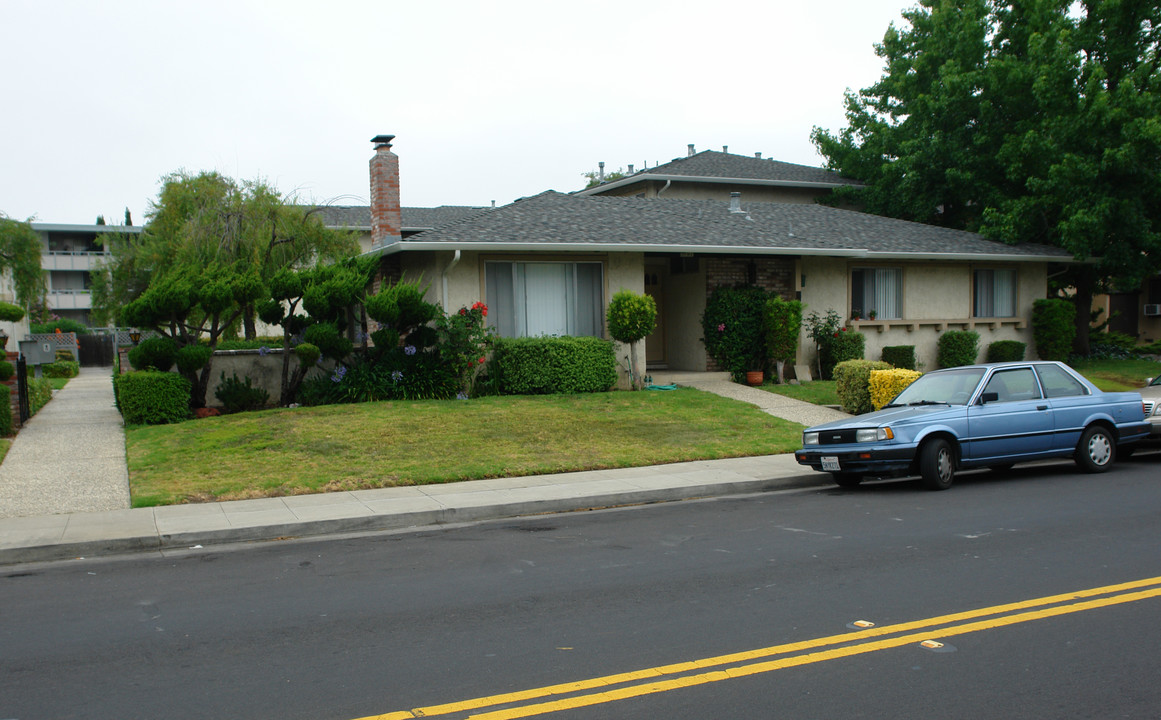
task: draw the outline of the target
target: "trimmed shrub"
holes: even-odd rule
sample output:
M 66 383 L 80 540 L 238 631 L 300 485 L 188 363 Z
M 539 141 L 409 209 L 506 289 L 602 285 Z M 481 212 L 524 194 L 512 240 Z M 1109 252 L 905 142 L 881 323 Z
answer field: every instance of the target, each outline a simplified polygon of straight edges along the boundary
M 986 362 L 990 363 L 1020 361 L 1024 359 L 1026 348 L 1026 344 L 1022 342 L 1013 340 L 1002 340 L 989 343 L 986 354 Z
M 865 336 L 861 333 L 850 330 L 844 327 L 834 333 L 830 341 L 820 347 L 823 377 L 825 379 L 833 378 L 834 369 L 838 364 L 852 360 L 859 360 L 863 359 L 865 347 Z
M 114 377 L 114 386 L 117 403 L 126 424 L 142 424 L 149 425 L 177 423 L 190 417 L 189 402 L 191 390 L 191 383 L 179 374 L 155 371 L 134 371 Z
M 1057 298 L 1034 300 L 1032 317 L 1033 335 L 1039 358 L 1043 360 L 1067 360 L 1071 352 L 1075 336 L 1076 307 L 1071 301 Z
M 0 321 L 13 322 L 17 322 L 24 318 L 25 313 L 24 309 L 17 305 L 11 303 L 0 301 Z M 33 325 L 32 333 L 40 332 L 34 328 L 38 326 Z M 52 329 L 44 332 L 54 332 Z
M 844 411 L 854 414 L 860 414 L 868 412 L 872 409 L 870 390 L 870 378 L 872 370 L 890 370 L 890 364 L 880 361 L 871 361 L 860 359 L 853 359 L 838 363 L 834 368 L 834 378 L 836 385 L 836 391 L 842 404 Z
M 13 423 L 11 407 L 10 389 L 6 386 L 0 386 L 0 403 L 0 437 L 6 437 L 13 434 Z
M 15 375 L 15 368 L 12 363 L 5 360 L 0 360 L 0 382 L 6 381 Z
M 50 379 L 43 377 L 28 379 L 29 405 L 30 416 L 34 415 L 52 399 L 52 393 L 53 389 Z
M 735 381 L 741 381 L 747 371 L 765 370 L 769 364 L 766 313 L 767 291 L 755 286 L 717 287 L 707 299 L 706 308 L 702 316 L 703 342 L 709 355 L 721 369 L 730 372 Z
M 220 382 L 215 392 L 215 396 L 222 404 L 227 413 L 232 413 L 257 410 L 263 409 L 269 402 L 269 394 L 265 389 L 252 386 L 250 377 L 246 377 L 244 382 L 239 379 L 235 372 L 230 379 L 226 379 L 222 371 Z
M 948 330 L 941 335 L 938 341 L 937 361 L 940 367 L 945 368 L 956 367 L 975 364 L 978 354 L 979 334 L 974 331 L 962 331 Z
M 90 333 L 90 328 L 75 320 L 63 318 L 59 318 L 47 323 L 32 323 L 30 327 L 30 332 L 34 334 L 55 334 L 58 330 L 62 333 L 74 332 L 79 335 Z
M 912 345 L 903 345 L 901 346 L 887 346 L 882 349 L 881 359 L 896 368 L 906 369 L 914 371 L 916 367 L 916 362 L 915 347 Z
M 129 350 L 128 357 L 133 369 L 141 371 L 151 369 L 161 372 L 166 372 L 173 367 L 177 350 L 177 345 L 172 339 L 165 337 L 152 337 L 141 341 L 137 346 Z
M 617 382 L 616 363 L 613 344 L 609 341 L 593 337 L 539 337 L 535 338 L 501 339 L 496 343 L 490 372 L 495 389 L 501 394 L 516 395 L 599 392 L 608 391 Z
M 869 385 L 871 402 L 873 409 L 877 410 L 882 408 L 897 396 L 904 389 L 923 374 L 912 369 L 894 368 L 895 369 L 873 370 L 870 374 Z
M 71 360 L 58 360 L 57 361 L 40 366 L 44 377 L 53 378 L 72 378 L 79 375 L 80 366 L 78 362 Z
M 192 375 L 203 369 L 213 355 L 213 351 L 208 345 L 186 345 L 176 351 L 174 358 L 175 363 L 180 373 L 187 375 Z
M 797 300 L 786 300 L 774 295 L 766 303 L 766 326 L 770 359 L 776 363 L 792 363 L 796 360 L 803 317 L 804 304 Z M 776 381 L 781 382 L 783 378 L 779 377 Z

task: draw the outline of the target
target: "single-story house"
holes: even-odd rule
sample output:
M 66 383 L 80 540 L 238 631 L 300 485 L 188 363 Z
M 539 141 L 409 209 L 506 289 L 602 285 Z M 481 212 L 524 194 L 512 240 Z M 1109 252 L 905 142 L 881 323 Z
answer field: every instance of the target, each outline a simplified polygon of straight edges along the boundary
M 381 281 L 422 278 L 429 286 L 429 298 L 450 311 L 483 299 L 500 336 L 549 335 L 607 335 L 604 313 L 611 295 L 622 288 L 654 296 L 659 309 L 658 328 L 644 343 L 642 362 L 649 368 L 692 371 L 716 370 L 703 348 L 700 321 L 708 295 L 718 286 L 752 283 L 806 303 L 807 313 L 834 310 L 867 336 L 866 357 L 877 358 L 885 345 L 914 345 L 922 366 L 934 369 L 938 334 L 947 329 L 973 329 L 981 333 L 981 351 L 994 340 L 1017 339 L 1032 345 L 1030 321 L 1033 300 L 1045 297 L 1050 264 L 1073 262 L 1070 254 L 1050 246 L 997 244 L 978 235 L 815 204 L 814 199 L 836 185 L 850 183 L 825 170 L 721 153 L 696 153 L 603 186 L 571 194 L 549 191 L 496 208 L 473 209 L 454 222 L 407 234 L 399 199 L 399 158 L 392 150 L 393 136 L 377 136 L 371 163 L 371 252 L 381 256 Z M 811 362 L 814 349 L 804 337 L 798 362 Z M 711 196 L 697 196 L 698 184 Z

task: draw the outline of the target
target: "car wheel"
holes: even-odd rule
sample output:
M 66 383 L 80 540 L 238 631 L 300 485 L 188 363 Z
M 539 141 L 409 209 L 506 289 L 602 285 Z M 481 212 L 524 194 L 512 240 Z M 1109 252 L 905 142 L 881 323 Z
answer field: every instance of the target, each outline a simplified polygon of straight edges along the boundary
M 837 472 L 832 474 L 832 478 L 837 485 L 844 488 L 851 488 L 856 487 L 863 481 L 863 476 L 857 473 Z
M 1086 472 L 1095 473 L 1107 471 L 1112 465 L 1115 458 L 1115 441 L 1108 429 L 1098 425 L 1093 425 L 1085 430 L 1076 449 L 1075 460 L 1078 466 Z
M 953 484 L 955 459 L 951 444 L 947 440 L 940 438 L 927 441 L 920 449 L 919 458 L 919 469 L 924 486 L 930 490 L 945 490 Z

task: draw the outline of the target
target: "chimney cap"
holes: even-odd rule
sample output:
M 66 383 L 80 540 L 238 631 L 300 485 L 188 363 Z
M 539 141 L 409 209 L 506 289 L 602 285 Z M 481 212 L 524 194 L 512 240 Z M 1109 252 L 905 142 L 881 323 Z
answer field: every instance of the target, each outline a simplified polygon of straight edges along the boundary
M 390 145 L 391 141 L 397 136 L 393 135 L 386 135 L 382 134 L 374 137 L 371 141 L 377 145 Z

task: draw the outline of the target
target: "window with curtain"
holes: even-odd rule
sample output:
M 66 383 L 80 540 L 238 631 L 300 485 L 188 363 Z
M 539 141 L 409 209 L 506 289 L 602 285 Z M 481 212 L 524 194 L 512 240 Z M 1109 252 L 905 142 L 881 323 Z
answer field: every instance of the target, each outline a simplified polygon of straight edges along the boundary
M 485 292 L 492 322 L 498 334 L 503 337 L 554 336 L 603 336 L 603 287 L 601 262 L 499 262 L 485 263 Z
M 974 288 L 973 317 L 1014 317 L 1016 306 L 1016 291 L 1017 277 L 1015 269 L 978 269 L 974 271 L 973 282 Z
M 852 281 L 851 312 L 852 316 L 857 313 L 862 319 L 868 319 L 874 312 L 876 320 L 902 319 L 902 297 L 903 273 L 901 268 L 854 268 L 852 272 Z

